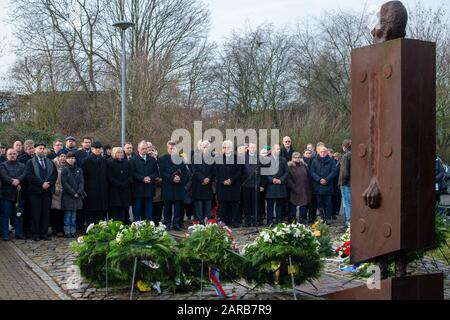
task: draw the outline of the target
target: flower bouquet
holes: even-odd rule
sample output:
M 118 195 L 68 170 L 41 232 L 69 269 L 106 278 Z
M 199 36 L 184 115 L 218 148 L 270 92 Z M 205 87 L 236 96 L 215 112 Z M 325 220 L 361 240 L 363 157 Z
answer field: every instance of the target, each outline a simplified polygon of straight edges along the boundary
M 242 257 L 237 253 L 237 249 L 229 229 L 222 223 L 218 223 L 214 220 L 209 220 L 206 225 L 197 224 L 189 227 L 189 233 L 180 245 L 177 260 L 177 264 L 179 267 L 179 279 L 180 288 L 187 288 L 192 287 L 197 289 L 200 285 L 203 271 L 203 279 L 208 279 L 208 268 L 215 268 L 220 270 L 221 276 L 220 278 L 222 282 L 227 282 L 241 277 L 243 261 Z
M 296 285 L 298 285 L 309 279 L 313 279 L 318 277 L 323 265 L 320 258 L 320 244 L 316 237 L 311 230 L 304 225 L 296 223 L 288 225 L 282 223 L 277 225 L 272 229 L 263 229 L 259 234 L 253 243 L 248 244 L 244 248 L 244 256 L 247 260 L 247 267 L 246 278 L 247 282 L 255 283 L 258 285 L 266 284 L 273 285 L 277 284 L 284 288 L 291 287 L 292 283 L 291 274 L 293 274 Z M 288 258 L 291 257 L 292 268 Z
M 329 227 L 323 221 L 319 216 L 311 227 L 314 236 L 316 236 L 318 241 L 319 241 L 320 245 L 319 253 L 324 257 L 328 257 L 333 255 L 333 250 L 331 244 L 331 240 L 329 232 Z
M 131 226 L 122 229 L 111 243 L 111 249 L 108 255 L 112 270 L 120 276 L 121 280 L 126 281 L 131 281 L 134 268 L 135 258 L 137 258 L 136 273 L 138 283 L 157 284 L 164 288 L 171 290 L 175 290 L 175 277 L 176 273 L 175 262 L 175 257 L 177 249 L 175 240 L 168 234 L 164 225 L 155 226 L 154 222 L 142 221 L 132 222 Z M 143 288 L 139 288 L 141 292 Z
M 71 243 L 71 249 L 78 254 L 75 263 L 80 269 L 82 276 L 88 280 L 93 282 L 99 285 L 104 284 L 106 272 L 106 258 L 110 249 L 110 241 L 115 239 L 120 230 L 124 228 L 123 224 L 119 221 L 101 221 L 97 224 L 92 224 L 87 227 L 86 235 L 80 237 Z M 120 279 L 117 274 L 108 270 L 108 282 L 113 283 L 119 281 Z

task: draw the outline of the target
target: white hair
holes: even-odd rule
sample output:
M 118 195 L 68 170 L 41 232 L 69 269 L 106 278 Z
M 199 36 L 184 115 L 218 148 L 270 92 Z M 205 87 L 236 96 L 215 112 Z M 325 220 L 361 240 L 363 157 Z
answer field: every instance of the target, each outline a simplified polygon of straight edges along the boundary
M 226 140 L 222 143 L 222 147 L 230 146 L 228 147 L 233 148 L 233 142 L 230 140 Z
M 211 145 L 211 143 L 207 140 L 203 140 L 205 141 L 201 141 L 200 145 L 201 147 L 206 146 L 209 148 Z

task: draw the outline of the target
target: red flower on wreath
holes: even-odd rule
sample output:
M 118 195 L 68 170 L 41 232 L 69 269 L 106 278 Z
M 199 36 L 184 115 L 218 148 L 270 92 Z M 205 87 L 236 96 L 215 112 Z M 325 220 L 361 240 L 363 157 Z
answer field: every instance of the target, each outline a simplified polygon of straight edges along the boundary
M 346 241 L 339 247 L 334 251 L 341 256 L 343 258 L 348 257 L 350 254 L 350 241 Z

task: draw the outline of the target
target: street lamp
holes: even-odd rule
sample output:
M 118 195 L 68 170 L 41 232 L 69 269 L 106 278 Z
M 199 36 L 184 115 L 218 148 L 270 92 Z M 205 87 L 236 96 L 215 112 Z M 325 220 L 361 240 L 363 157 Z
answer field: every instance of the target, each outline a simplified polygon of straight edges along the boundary
M 112 25 L 120 29 L 121 29 L 121 33 L 122 55 L 122 95 L 121 99 L 122 103 L 121 110 L 122 119 L 121 128 L 121 143 L 122 147 L 125 143 L 126 123 L 126 62 L 125 39 L 125 30 L 136 25 L 133 23 L 124 21 L 120 21 Z

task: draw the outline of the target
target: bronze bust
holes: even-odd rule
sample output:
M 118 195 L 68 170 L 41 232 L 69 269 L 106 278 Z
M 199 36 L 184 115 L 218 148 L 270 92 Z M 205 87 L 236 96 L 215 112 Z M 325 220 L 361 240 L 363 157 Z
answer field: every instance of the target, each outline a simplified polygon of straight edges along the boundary
M 406 27 L 408 18 L 407 11 L 403 4 L 399 1 L 390 1 L 383 4 L 380 10 L 379 15 L 379 22 L 377 26 L 371 32 L 374 38 L 373 42 L 375 44 L 394 39 L 400 38 L 404 38 L 406 34 Z

